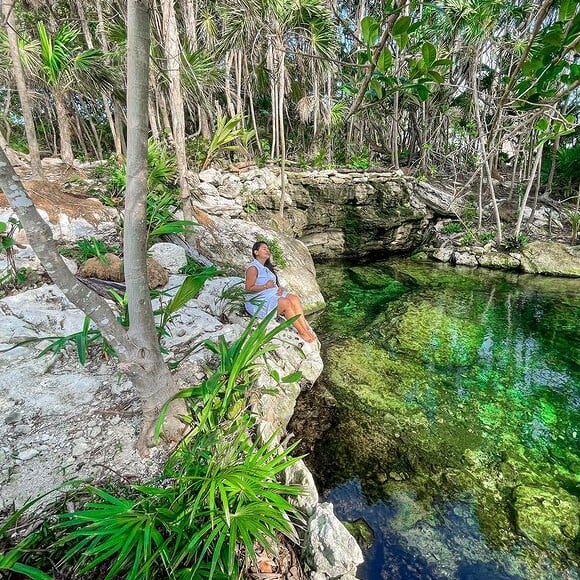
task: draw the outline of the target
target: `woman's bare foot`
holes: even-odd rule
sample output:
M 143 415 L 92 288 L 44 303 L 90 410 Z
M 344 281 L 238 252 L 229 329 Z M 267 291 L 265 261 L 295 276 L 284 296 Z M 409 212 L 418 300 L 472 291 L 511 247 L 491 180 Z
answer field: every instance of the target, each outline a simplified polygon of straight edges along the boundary
M 314 342 L 317 338 L 315 334 L 313 332 L 309 331 L 302 331 L 304 332 L 299 332 L 300 337 L 306 342 L 310 343 Z

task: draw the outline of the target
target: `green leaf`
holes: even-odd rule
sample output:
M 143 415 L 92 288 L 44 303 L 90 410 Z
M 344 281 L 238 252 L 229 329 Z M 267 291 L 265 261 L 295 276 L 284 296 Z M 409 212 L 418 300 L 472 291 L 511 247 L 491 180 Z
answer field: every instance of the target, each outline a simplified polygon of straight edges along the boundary
M 422 47 L 422 53 L 423 59 L 429 69 L 432 66 L 436 59 L 436 49 L 433 44 L 429 42 L 425 42 Z
M 370 83 L 370 87 L 375 93 L 378 99 L 382 99 L 383 95 L 382 84 L 381 86 L 380 82 L 375 79 L 372 79 Z
M 391 67 L 393 60 L 392 54 L 388 47 L 384 47 L 379 56 L 377 63 L 377 69 L 381 72 L 385 73 L 387 69 Z
M 1 221 L 0 222 L 0 234 L 4 233 L 7 231 L 7 227 L 8 227 L 6 223 Z
M 433 62 L 431 66 L 433 67 L 442 66 L 446 67 L 451 66 L 453 61 L 450 59 L 443 58 L 445 59 L 438 59 Z
M 546 118 L 542 117 L 536 122 L 535 127 L 537 130 L 542 131 L 542 132 L 547 130 L 549 126 L 549 122 Z
M 394 24 L 392 30 L 392 36 L 400 36 L 407 33 L 409 29 L 411 22 L 411 18 L 408 16 L 400 16 Z
M 395 37 L 395 38 L 400 50 L 404 50 L 408 43 L 409 39 L 407 32 L 402 34 Z
M 302 377 L 302 373 L 301 371 L 297 371 L 286 376 L 281 379 L 282 384 L 283 383 L 293 383 L 299 381 Z
M 376 42 L 378 38 L 379 34 L 379 20 L 372 16 L 367 16 L 362 19 L 361 24 L 361 32 L 363 40 L 368 47 L 372 47 Z
M 418 96 L 421 101 L 425 101 L 429 98 L 430 94 L 428 87 L 422 84 L 418 84 L 415 86 L 415 90 Z
M 434 70 L 430 70 L 427 74 L 437 83 L 439 84 L 443 84 L 444 83 L 444 79 L 442 75 L 438 72 Z
M 573 18 L 576 10 L 577 0 L 562 0 L 559 11 L 559 20 L 567 23 L 567 22 Z

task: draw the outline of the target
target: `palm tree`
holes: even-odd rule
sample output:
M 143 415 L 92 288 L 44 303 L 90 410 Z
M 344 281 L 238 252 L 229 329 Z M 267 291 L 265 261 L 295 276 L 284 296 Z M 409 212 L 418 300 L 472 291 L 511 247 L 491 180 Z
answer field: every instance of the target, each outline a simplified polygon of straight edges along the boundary
M 74 160 L 72 148 L 71 127 L 69 116 L 70 95 L 75 92 L 89 94 L 96 90 L 105 90 L 111 87 L 111 72 L 104 64 L 104 54 L 98 49 L 81 50 L 78 43 L 80 32 L 68 23 L 63 24 L 52 37 L 48 32 L 43 22 L 38 22 L 37 27 L 40 44 L 40 69 L 37 73 L 39 78 L 46 84 L 54 101 L 56 111 L 60 140 L 60 151 L 62 159 L 65 163 L 72 164 Z

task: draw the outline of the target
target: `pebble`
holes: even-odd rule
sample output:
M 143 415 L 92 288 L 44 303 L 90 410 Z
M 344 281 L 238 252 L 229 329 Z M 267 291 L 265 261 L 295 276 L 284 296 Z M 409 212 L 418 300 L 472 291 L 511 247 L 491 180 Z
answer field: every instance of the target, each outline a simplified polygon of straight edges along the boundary
M 92 428 L 90 432 L 90 437 L 94 439 L 94 438 L 98 437 L 101 433 L 101 428 L 97 426 L 96 426 Z
M 23 425 L 18 425 L 13 429 L 13 433 L 17 435 L 24 435 L 29 433 L 31 429 L 29 425 L 21 424 Z
M 41 452 L 38 450 L 33 448 L 29 448 L 22 451 L 18 454 L 18 459 L 22 461 L 26 461 L 31 459 L 39 454 Z
M 21 420 L 22 416 L 22 414 L 18 411 L 13 411 L 6 416 L 4 420 L 4 423 L 8 425 L 12 425 L 17 423 Z
M 74 443 L 72 451 L 72 455 L 75 457 L 82 455 L 90 449 L 90 445 L 88 443 L 85 439 L 81 438 Z

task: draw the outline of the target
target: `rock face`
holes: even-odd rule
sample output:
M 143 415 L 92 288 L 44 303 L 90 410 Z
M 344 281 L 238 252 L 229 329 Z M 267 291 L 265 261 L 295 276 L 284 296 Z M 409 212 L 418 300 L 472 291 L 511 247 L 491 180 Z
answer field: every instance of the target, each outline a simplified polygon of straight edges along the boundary
M 210 256 L 216 264 L 241 276 L 252 258 L 251 249 L 253 244 L 260 237 L 273 240 L 278 244 L 287 263 L 285 268 L 277 268 L 279 278 L 282 286 L 300 296 L 306 312 L 312 312 L 323 308 L 324 301 L 316 280 L 316 274 L 312 257 L 303 243 L 286 235 L 266 230 L 254 224 L 238 219 L 204 216 L 200 221 L 203 225 L 197 229 L 194 235 L 194 240 L 198 250 L 203 255 Z
M 284 220 L 279 219 L 280 196 L 280 177 L 267 168 L 259 170 L 255 168 L 237 175 L 225 174 L 212 170 L 199 174 L 203 195 L 200 208 L 208 213 L 220 217 L 241 218 L 273 231 L 287 231 L 304 242 L 314 257 L 333 258 L 344 256 L 360 256 L 376 251 L 408 251 L 422 243 L 428 226 L 435 215 L 451 215 L 460 208 L 450 193 L 406 176 L 401 172 L 364 173 L 329 171 L 287 172 Z

